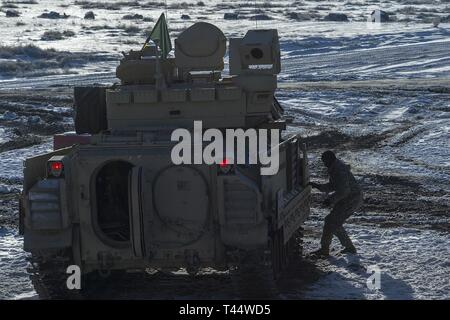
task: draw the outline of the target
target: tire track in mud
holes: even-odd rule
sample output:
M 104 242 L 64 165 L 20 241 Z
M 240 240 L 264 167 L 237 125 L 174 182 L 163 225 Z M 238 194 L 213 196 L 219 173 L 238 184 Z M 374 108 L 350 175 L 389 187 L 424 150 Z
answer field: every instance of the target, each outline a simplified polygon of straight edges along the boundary
M 73 115 L 72 104 L 72 100 L 70 96 L 64 96 L 68 91 L 54 90 L 55 91 L 35 92 L 28 92 L 24 94 L 17 93 L 16 91 L 8 92 L 0 92 L 1 99 L 0 104 L 0 127 L 11 130 L 14 135 L 19 137 L 28 134 L 47 136 L 71 130 L 73 126 L 71 119 Z
M 24 89 L 44 89 L 61 87 L 62 88 L 67 87 L 71 88 L 75 86 L 82 86 L 94 84 L 111 84 L 118 80 L 115 75 L 115 72 L 107 72 L 103 73 L 99 73 L 83 75 L 62 75 L 48 76 L 36 78 L 15 79 L 13 80 L 1 81 L 0 94 L 2 90 Z
M 445 190 L 428 190 L 422 180 L 414 180 L 409 177 L 386 176 L 375 174 L 366 174 L 361 177 L 362 185 L 365 191 L 363 212 L 356 216 L 357 220 L 363 220 L 370 221 L 370 218 L 375 216 L 384 217 L 384 221 L 382 220 L 376 221 L 382 225 L 412 226 L 421 227 L 439 230 L 450 230 L 450 222 L 447 215 L 450 211 L 450 198 Z
M 2 134 L 0 138 L 0 154 L 6 157 L 5 152 L 11 153 L 15 150 L 24 149 L 41 145 L 55 134 L 73 130 L 73 120 L 72 99 L 71 95 L 67 89 L 51 89 L 47 90 L 27 91 L 22 90 L 0 91 L 0 126 Z M 0 184 L 9 184 L 10 181 L 0 172 Z M 17 180 L 13 184 L 19 184 Z
M 309 136 L 304 139 L 307 145 L 310 150 L 323 149 L 332 149 L 344 151 L 366 149 L 389 147 L 393 148 L 399 147 L 406 144 L 421 134 L 427 131 L 430 126 L 421 126 L 417 127 L 412 124 L 406 124 L 393 129 L 386 130 L 381 133 L 372 133 L 358 136 L 346 134 L 337 130 L 332 130 L 326 129 L 318 134 Z M 450 167 L 435 165 L 409 157 L 404 154 L 396 154 L 394 149 L 392 154 L 400 161 L 409 163 L 418 167 L 424 168 L 435 171 L 440 171 L 450 175 Z M 317 126 L 313 127 L 317 130 Z
M 432 46 L 427 43 L 421 43 L 391 47 L 386 47 L 345 52 L 298 56 L 292 58 L 286 57 L 283 61 L 283 70 L 284 74 L 289 74 L 289 80 L 302 80 L 303 75 L 309 75 L 307 80 L 351 80 L 369 78 L 369 79 L 384 78 L 387 73 L 391 77 L 404 77 L 401 71 L 411 71 L 411 66 L 407 63 L 415 62 L 417 69 L 422 71 L 418 76 L 423 77 L 426 72 L 426 65 L 430 60 L 439 61 L 440 66 L 448 65 L 449 57 L 448 59 L 449 41 L 444 41 L 440 43 L 433 43 Z M 363 68 L 369 63 L 372 67 L 367 70 Z
M 359 136 L 347 134 L 337 130 L 325 129 L 316 135 L 308 136 L 303 139 L 310 150 L 323 149 L 327 148 L 331 149 L 344 150 L 371 149 L 385 145 L 385 141 L 407 131 L 414 126 L 410 124 L 406 124 L 389 130 L 386 130 L 380 133 L 371 133 Z
M 424 168 L 428 169 L 432 171 L 440 172 L 443 174 L 450 176 L 450 168 L 447 166 L 443 166 L 430 164 L 420 160 L 409 157 L 405 155 L 400 154 L 396 154 L 395 157 L 400 161 L 407 163 L 409 163 L 419 168 Z
M 436 179 L 431 177 L 424 179 L 411 176 L 397 176 L 378 174 L 359 170 L 356 175 L 362 186 L 365 194 L 363 208 L 351 218 L 349 222 L 388 228 L 401 226 L 431 229 L 444 232 L 450 231 L 450 196 L 447 191 L 435 185 Z M 407 143 L 427 130 L 430 125 L 418 125 L 414 123 L 407 123 L 383 132 L 357 136 L 346 134 L 324 125 L 325 130 L 315 129 L 320 133 L 304 138 L 310 153 L 319 154 L 327 149 L 331 149 L 344 156 L 362 151 L 367 150 L 372 153 L 377 153 L 387 147 L 393 150 L 391 154 L 401 162 L 438 172 L 450 173 L 448 167 L 437 166 L 394 152 L 397 148 Z M 313 161 L 311 170 L 313 179 L 321 176 L 322 169 L 319 161 Z M 323 199 L 323 195 L 314 194 L 312 207 L 319 208 Z
M 397 135 L 391 137 L 386 141 L 385 145 L 393 147 L 397 147 L 401 145 L 405 144 L 414 138 L 427 130 L 430 126 L 422 125 L 420 126 L 411 126 Z
M 423 228 L 450 232 L 450 196 L 447 191 L 434 185 L 436 181 L 434 178 L 423 179 L 411 176 L 397 176 L 378 174 L 365 171 L 356 171 L 355 174 L 364 191 L 364 202 L 360 212 L 356 213 L 349 221 L 368 225 L 376 225 L 380 227 L 392 227 L 397 226 Z M 363 136 L 355 138 L 336 131 L 325 131 L 320 134 L 306 139 L 311 153 L 320 154 L 327 149 L 331 149 L 340 154 L 344 155 L 367 149 L 375 152 L 379 149 L 384 147 L 384 142 L 390 137 L 395 136 L 398 132 L 402 132 L 404 128 L 397 128 L 383 134 L 368 137 Z M 319 160 L 310 163 L 313 180 L 319 177 L 326 179 Z M 325 195 L 313 194 L 312 208 L 320 208 Z M 416 165 L 434 170 L 441 169 L 425 164 L 415 163 Z M 414 161 L 409 159 L 400 159 L 404 161 Z
M 42 143 L 42 139 L 38 136 L 31 135 L 27 135 L 25 136 L 20 136 L 17 138 L 13 140 L 5 142 L 0 144 L 0 153 L 13 150 L 18 149 L 29 147 L 40 144 Z
M 350 220 L 359 224 L 374 225 L 381 227 L 391 227 L 402 226 L 424 228 L 446 232 L 450 231 L 450 196 L 443 177 L 450 176 L 449 167 L 436 161 L 427 161 L 426 154 L 421 153 L 417 156 L 413 153 L 422 147 L 417 142 L 447 120 L 449 84 L 448 80 L 431 79 L 429 83 L 425 80 L 415 82 L 411 80 L 342 81 L 288 84 L 281 86 L 283 95 L 287 99 L 293 99 L 292 90 L 308 92 L 303 98 L 308 105 L 298 109 L 291 107 L 287 112 L 301 115 L 313 121 L 300 119 L 292 126 L 305 128 L 305 121 L 307 125 L 305 141 L 311 154 L 319 155 L 328 148 L 334 150 L 356 169 L 355 173 L 360 181 L 365 192 L 365 200 L 362 210 L 354 215 Z M 322 96 L 327 99 L 335 97 L 337 105 L 346 99 L 362 93 L 366 99 L 361 106 L 355 101 L 356 117 L 335 117 L 315 112 L 315 103 L 319 104 L 319 111 L 328 101 L 322 102 L 313 94 L 323 90 L 329 93 Z M 394 162 L 398 160 L 398 166 L 406 165 L 407 169 L 395 176 L 388 172 L 383 173 L 383 158 Z M 326 178 L 319 160 L 310 162 L 312 178 Z M 387 118 L 383 111 L 400 110 L 403 105 L 408 112 L 399 118 Z M 377 107 L 369 119 L 364 118 L 364 108 L 367 103 Z M 369 155 L 369 161 L 379 162 L 379 168 L 374 170 L 368 165 L 361 163 Z M 322 195 L 314 194 L 313 208 L 321 208 Z M 414 174 L 426 170 L 432 175 Z M 358 119 L 358 112 L 362 112 L 362 117 Z M 402 91 L 402 82 L 406 90 Z M 312 110 L 306 107 L 312 105 Z

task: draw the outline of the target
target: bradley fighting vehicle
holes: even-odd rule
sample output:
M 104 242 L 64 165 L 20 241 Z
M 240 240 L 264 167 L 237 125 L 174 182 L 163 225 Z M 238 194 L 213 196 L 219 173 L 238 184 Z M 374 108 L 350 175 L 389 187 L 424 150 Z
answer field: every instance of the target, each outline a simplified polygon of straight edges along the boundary
M 300 255 L 299 230 L 310 211 L 310 192 L 306 150 L 300 136 L 280 134 L 286 127 L 282 109 L 274 96 L 277 85 L 277 74 L 281 71 L 279 42 L 277 30 L 251 30 L 242 38 L 229 39 L 229 75 L 222 74 L 228 41 L 220 29 L 202 21 L 193 25 L 179 35 L 175 42 L 174 56 L 163 57 L 158 46 L 147 44 L 142 50 L 125 53 L 117 69 L 117 76 L 122 83 L 107 87 L 75 88 L 76 132 L 55 136 L 55 151 L 25 160 L 24 166 L 24 183 L 20 219 L 25 248 L 41 266 L 58 261 L 63 267 L 74 264 L 80 266 L 83 275 L 97 271 L 141 269 L 173 270 L 184 266 L 191 274 L 203 267 L 222 269 L 238 265 L 249 254 L 255 263 L 268 266 L 275 276 L 281 272 L 291 257 Z M 280 129 L 279 170 L 276 175 L 260 175 L 260 165 L 205 164 L 173 165 L 170 153 L 175 143 L 171 141 L 171 132 L 178 127 L 192 130 L 195 120 L 203 121 L 203 129 L 250 128 Z

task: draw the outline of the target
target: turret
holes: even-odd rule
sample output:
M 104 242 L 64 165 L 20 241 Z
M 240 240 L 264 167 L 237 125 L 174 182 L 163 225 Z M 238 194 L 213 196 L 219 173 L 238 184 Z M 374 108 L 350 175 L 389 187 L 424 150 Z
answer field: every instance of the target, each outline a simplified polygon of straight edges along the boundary
M 205 128 L 211 127 L 220 128 L 254 127 L 272 122 L 280 118 L 281 109 L 274 98 L 277 80 L 277 75 L 280 71 L 280 54 L 277 30 L 250 30 L 243 39 L 230 39 L 230 76 L 221 75 L 224 68 L 224 59 L 227 49 L 227 40 L 222 31 L 212 24 L 200 22 L 183 31 L 175 41 L 175 57 L 163 57 L 156 45 L 147 45 L 140 51 L 132 51 L 126 54 L 117 70 L 117 76 L 121 81 L 121 85 L 107 91 L 107 114 L 108 128 L 112 130 L 146 130 L 163 127 L 192 127 L 194 120 L 202 120 Z

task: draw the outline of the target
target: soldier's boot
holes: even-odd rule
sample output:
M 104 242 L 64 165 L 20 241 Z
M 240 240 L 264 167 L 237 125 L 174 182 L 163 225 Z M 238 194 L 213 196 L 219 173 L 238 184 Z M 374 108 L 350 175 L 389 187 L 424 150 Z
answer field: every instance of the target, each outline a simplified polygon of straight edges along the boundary
M 327 257 L 331 254 L 329 254 L 329 249 L 323 248 L 321 248 L 315 251 L 311 252 L 311 255 L 315 257 Z
M 340 251 L 340 254 L 347 254 L 347 253 L 351 254 L 355 254 L 358 252 L 357 251 L 346 231 L 343 226 L 341 226 L 335 230 L 335 234 L 338 238 L 344 248 L 344 249 Z
M 349 247 L 347 247 L 340 251 L 340 254 L 356 254 L 357 252 L 356 248 L 353 246 Z

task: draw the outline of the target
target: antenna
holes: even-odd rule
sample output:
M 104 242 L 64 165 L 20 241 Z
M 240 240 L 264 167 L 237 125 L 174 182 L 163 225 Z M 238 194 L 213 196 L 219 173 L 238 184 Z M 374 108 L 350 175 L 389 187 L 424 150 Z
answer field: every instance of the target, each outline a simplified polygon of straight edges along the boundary
M 166 19 L 168 22 L 168 13 L 167 0 L 165 0 L 165 13 Z
M 254 1 L 255 13 L 255 26 L 257 30 L 258 27 L 258 20 L 257 5 L 257 0 Z

